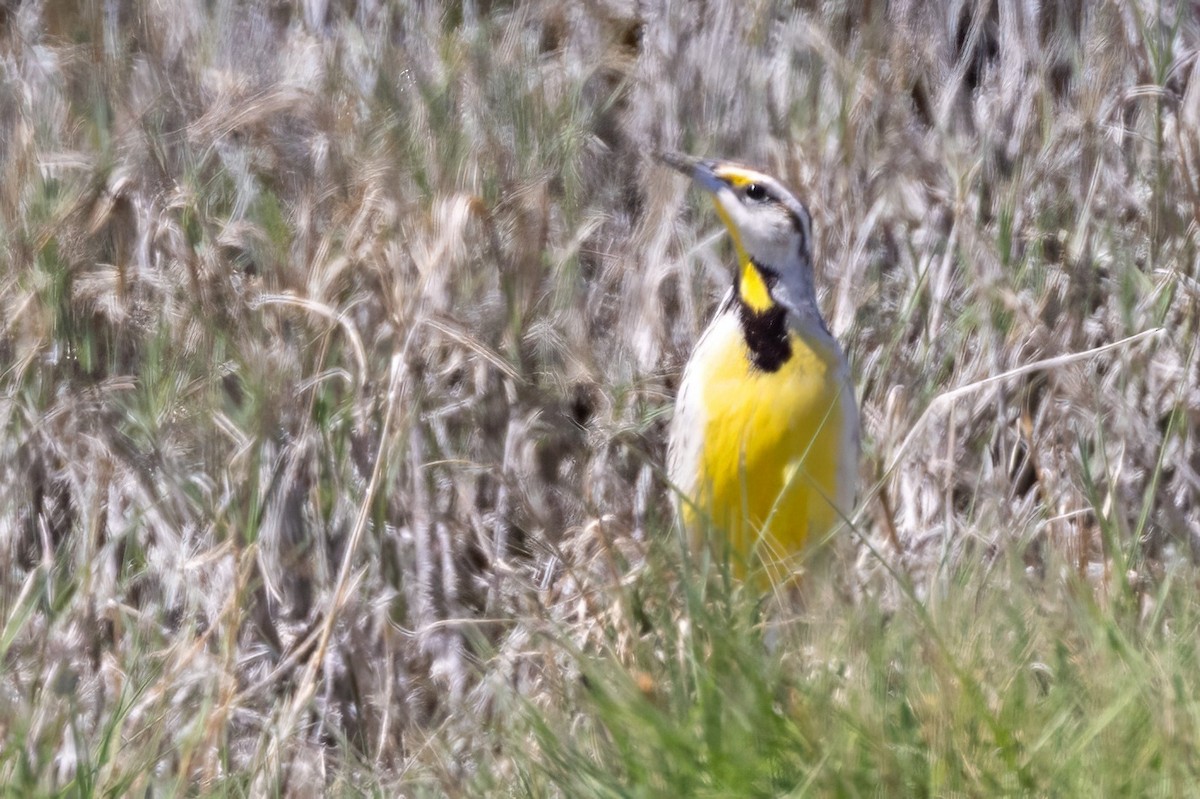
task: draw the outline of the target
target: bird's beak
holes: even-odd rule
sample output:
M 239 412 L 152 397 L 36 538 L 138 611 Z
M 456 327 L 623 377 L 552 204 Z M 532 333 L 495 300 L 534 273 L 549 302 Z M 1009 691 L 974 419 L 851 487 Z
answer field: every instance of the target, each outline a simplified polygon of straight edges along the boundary
M 712 160 L 701 159 L 677 153 L 667 152 L 659 155 L 659 160 L 666 165 L 671 167 L 690 177 L 697 186 L 709 193 L 716 211 L 730 234 L 740 262 L 749 261 L 742 243 L 740 231 L 733 215 L 738 209 L 738 203 L 735 198 L 730 183 L 718 176 L 716 172 L 720 162 Z
M 728 187 L 727 183 L 719 178 L 715 172 L 717 162 L 671 152 L 659 154 L 659 160 L 666 165 L 673 168 L 689 177 L 701 188 L 715 195 L 721 190 Z

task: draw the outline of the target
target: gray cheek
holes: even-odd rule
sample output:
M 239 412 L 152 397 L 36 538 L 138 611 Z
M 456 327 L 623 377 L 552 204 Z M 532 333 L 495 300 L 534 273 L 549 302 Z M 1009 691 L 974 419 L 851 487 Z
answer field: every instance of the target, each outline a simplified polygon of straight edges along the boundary
M 776 225 L 772 230 L 770 236 L 770 248 L 784 258 L 789 257 L 792 247 L 792 243 L 793 233 L 791 229 L 781 229 Z

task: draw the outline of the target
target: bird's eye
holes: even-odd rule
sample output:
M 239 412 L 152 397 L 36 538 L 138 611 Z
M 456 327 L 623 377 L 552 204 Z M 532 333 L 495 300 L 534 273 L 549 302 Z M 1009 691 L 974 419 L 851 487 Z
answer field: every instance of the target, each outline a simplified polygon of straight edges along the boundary
M 763 185 L 755 183 L 750 183 L 744 188 L 745 195 L 748 199 L 756 201 L 765 201 L 768 197 L 768 193 L 766 189 Z

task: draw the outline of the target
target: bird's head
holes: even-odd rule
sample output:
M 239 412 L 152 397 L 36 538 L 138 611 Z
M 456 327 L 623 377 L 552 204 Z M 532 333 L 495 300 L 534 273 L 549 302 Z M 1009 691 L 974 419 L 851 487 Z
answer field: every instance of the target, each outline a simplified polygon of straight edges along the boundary
M 744 303 L 759 312 L 768 310 L 778 301 L 793 307 L 813 300 L 810 245 L 811 233 L 811 217 L 801 202 L 777 180 L 766 174 L 741 164 L 727 161 L 701 159 L 674 153 L 660 155 L 663 162 L 688 176 L 711 196 L 718 214 L 729 231 L 739 260 L 738 289 Z

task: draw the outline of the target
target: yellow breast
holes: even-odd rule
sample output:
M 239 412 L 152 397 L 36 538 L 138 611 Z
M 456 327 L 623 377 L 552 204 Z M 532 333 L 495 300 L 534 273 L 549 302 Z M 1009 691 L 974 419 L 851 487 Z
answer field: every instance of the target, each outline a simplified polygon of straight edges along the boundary
M 857 443 L 857 415 L 843 355 L 833 340 L 824 334 L 806 336 L 793 329 L 789 332 L 792 355 L 777 371 L 767 372 L 751 365 L 744 338 L 732 314 L 722 314 L 713 324 L 691 358 L 677 407 L 676 437 L 687 441 L 672 458 L 672 479 L 687 495 L 681 507 L 684 523 L 694 531 L 709 529 L 726 537 L 736 564 L 742 567 L 760 563 L 775 577 L 792 571 L 787 562 L 814 536 L 822 536 L 840 522 L 853 500 Z

